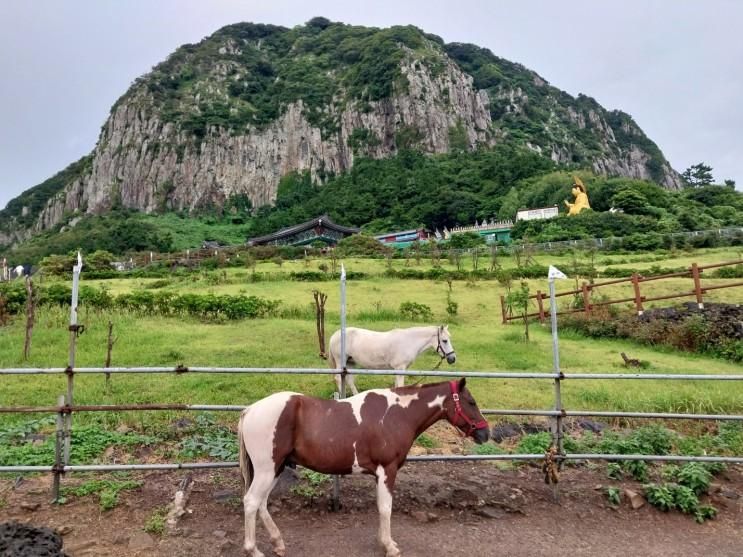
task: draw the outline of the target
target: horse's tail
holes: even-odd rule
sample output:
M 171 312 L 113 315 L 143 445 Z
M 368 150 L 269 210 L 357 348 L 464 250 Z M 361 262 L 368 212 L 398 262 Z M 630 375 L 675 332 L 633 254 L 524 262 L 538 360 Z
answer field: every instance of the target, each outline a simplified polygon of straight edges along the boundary
M 245 445 L 243 435 L 243 423 L 248 413 L 248 409 L 247 408 L 241 412 L 241 413 L 238 425 L 238 440 L 239 462 L 243 483 L 243 495 L 246 493 L 252 481 L 253 466 Z
M 329 364 L 329 368 L 332 369 L 337 369 L 337 365 L 332 349 L 330 349 L 327 354 L 327 359 Z

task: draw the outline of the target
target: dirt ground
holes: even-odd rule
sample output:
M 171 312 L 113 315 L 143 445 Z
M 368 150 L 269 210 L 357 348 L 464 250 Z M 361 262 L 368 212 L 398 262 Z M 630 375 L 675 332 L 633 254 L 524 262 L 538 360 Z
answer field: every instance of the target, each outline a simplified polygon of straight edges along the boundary
M 393 535 L 405 557 L 464 556 L 674 556 L 739 557 L 743 554 L 743 467 L 730 467 L 716 482 L 714 493 L 704 498 L 720 509 L 717 519 L 700 524 L 677 512 L 663 513 L 646 504 L 635 511 L 624 494 L 618 509 L 610 506 L 605 492 L 608 485 L 640 490 L 636 483 L 608 481 L 604 467 L 571 466 L 564 469 L 559 480 L 560 504 L 554 503 L 552 487 L 545 484 L 538 466 L 524 465 L 513 468 L 481 463 L 410 463 L 398 475 L 392 522 Z M 64 536 L 64 550 L 72 557 L 241 556 L 243 529 L 238 470 L 192 472 L 193 488 L 187 506 L 189 512 L 181 519 L 174 534 L 150 535 L 142 529 L 155 510 L 169 504 L 185 472 L 152 472 L 135 476 L 144 483 L 138 490 L 122 492 L 114 510 L 101 512 L 96 496 L 73 497 L 63 506 L 50 505 L 50 477 L 41 476 L 19 480 L 7 477 L 0 479 L 0 522 L 13 521 L 54 528 Z M 299 480 L 295 471 L 287 471 L 272 495 L 269 508 L 284 536 L 288 557 L 366 557 L 383 555 L 376 542 L 377 517 L 373 479 L 366 477 L 345 477 L 341 484 L 343 509 L 337 513 L 329 512 L 330 484 L 320 487 L 321 494 L 312 498 L 291 489 Z M 272 555 L 264 528 L 259 524 L 259 546 L 267 555 Z M 79 483 L 85 478 L 71 476 L 63 479 L 64 486 Z

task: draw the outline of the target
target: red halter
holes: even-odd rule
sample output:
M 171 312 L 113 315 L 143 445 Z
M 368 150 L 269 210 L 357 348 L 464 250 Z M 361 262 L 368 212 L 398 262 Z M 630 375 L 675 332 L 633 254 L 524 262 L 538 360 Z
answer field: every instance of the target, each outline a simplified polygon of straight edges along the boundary
M 457 380 L 449 381 L 455 408 L 455 412 L 451 423 L 460 430 L 463 436 L 471 435 L 475 430 L 483 428 L 488 428 L 490 424 L 485 420 L 475 422 L 463 412 L 460 401 L 458 384 L 460 383 Z M 460 416 L 468 427 L 467 431 L 460 429 L 460 424 L 456 422 Z

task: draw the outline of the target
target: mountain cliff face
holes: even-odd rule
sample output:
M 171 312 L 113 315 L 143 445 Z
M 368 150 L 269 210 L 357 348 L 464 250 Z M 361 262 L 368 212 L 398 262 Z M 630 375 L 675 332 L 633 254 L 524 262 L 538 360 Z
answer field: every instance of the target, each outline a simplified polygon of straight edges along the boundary
M 304 26 L 291 29 L 266 25 L 239 24 L 223 28 L 197 45 L 185 45 L 135 83 L 115 104 L 91 155 L 13 201 L 0 214 L 0 243 L 8 244 L 85 213 L 101 214 L 119 206 L 149 212 L 220 207 L 235 199 L 248 199 L 254 208 L 274 202 L 280 178 L 291 171 L 309 171 L 317 182 L 350 169 L 356 157 L 386 158 L 407 147 L 431 153 L 490 146 L 503 141 L 523 144 L 556 162 L 591 167 L 598 173 L 656 180 L 667 188 L 678 188 L 681 180 L 656 147 L 626 113 L 608 112 L 589 97 L 574 98 L 549 85 L 535 73 L 473 45 L 449 44 L 410 26 L 379 29 L 347 26 L 316 18 Z

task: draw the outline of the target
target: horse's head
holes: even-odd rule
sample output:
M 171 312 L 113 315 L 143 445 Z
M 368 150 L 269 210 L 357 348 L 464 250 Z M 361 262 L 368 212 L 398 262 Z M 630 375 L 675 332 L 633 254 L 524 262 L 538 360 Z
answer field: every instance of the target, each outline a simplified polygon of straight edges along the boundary
M 466 387 L 466 379 L 463 378 L 458 381 L 454 380 L 449 382 L 451 393 L 444 406 L 447 420 L 458 429 L 462 432 L 463 435 L 472 437 L 475 442 L 479 444 L 486 442 L 489 438 L 489 425 L 482 415 L 474 399 Z
M 445 358 L 449 364 L 454 364 L 456 360 L 456 354 L 451 340 L 451 336 L 448 329 L 448 326 L 440 325 L 437 330 L 437 345 L 436 349 L 442 359 Z

